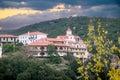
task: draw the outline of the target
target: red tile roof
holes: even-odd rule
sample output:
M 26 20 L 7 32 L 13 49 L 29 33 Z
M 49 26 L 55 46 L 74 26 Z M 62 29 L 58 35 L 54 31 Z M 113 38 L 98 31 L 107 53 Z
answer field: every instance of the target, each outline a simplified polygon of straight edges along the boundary
M 65 40 L 70 43 L 74 43 L 74 41 L 70 40 Z
M 64 39 L 52 38 L 42 38 L 39 40 L 50 41 L 64 41 Z
M 64 46 L 68 47 L 68 45 L 64 44 L 58 44 L 60 43 L 56 44 L 58 43 L 46 42 L 34 42 L 27 45 L 30 46 L 46 46 L 51 45 L 60 46 Z
M 81 40 L 77 43 L 81 44 L 84 44 L 83 40 Z
M 59 39 L 67 39 L 69 37 L 65 35 L 61 35 L 56 37 Z
M 27 45 L 30 46 L 46 46 L 54 43 L 48 42 L 34 42 Z
M 78 36 L 74 36 L 74 38 L 81 38 Z
M 69 47 L 69 45 L 65 44 L 54 44 L 52 45 L 63 47 Z
M 0 34 L 0 37 L 18 37 L 10 34 Z
M 25 35 L 32 34 L 30 35 L 34 34 L 32 35 L 38 34 L 39 35 L 46 34 L 46 35 L 48 34 L 41 32 L 38 31 L 34 32 L 29 32 L 21 35 Z

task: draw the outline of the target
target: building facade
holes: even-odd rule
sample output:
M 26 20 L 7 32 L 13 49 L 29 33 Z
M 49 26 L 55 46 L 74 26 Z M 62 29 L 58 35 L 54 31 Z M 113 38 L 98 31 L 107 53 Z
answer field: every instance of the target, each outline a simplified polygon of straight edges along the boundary
M 18 41 L 18 37 L 13 35 L 7 34 L 0 34 L 0 42 L 4 43 L 5 42 L 13 42 L 17 43 Z
M 39 39 L 48 37 L 47 36 L 47 34 L 42 32 L 37 31 L 35 32 L 29 32 L 18 36 L 19 42 L 19 43 L 23 43 L 24 45 L 29 44 L 33 42 L 35 42 Z
M 48 56 L 47 53 L 47 49 L 48 45 L 54 45 L 56 50 L 60 56 L 64 56 L 70 53 L 72 53 L 75 57 L 82 58 L 87 58 L 89 57 L 89 53 L 88 52 L 87 47 L 83 41 L 79 36 L 76 36 L 72 34 L 72 31 L 69 27 L 66 31 L 66 35 L 60 35 L 55 38 L 46 38 L 48 37 L 42 38 L 36 40 L 38 41 L 32 42 L 25 46 L 29 49 L 27 50 L 34 52 L 35 54 L 34 56 L 38 57 L 41 56 Z
M 0 34 L 0 57 L 2 57 L 2 47 L 3 43 L 17 43 L 18 41 L 18 37 L 13 35 L 7 34 Z

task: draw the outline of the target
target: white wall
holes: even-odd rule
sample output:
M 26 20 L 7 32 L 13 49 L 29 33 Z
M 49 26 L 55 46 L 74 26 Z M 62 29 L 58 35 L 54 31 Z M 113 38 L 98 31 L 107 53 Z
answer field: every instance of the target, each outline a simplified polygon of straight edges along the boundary
M 2 56 L 2 43 L 0 43 L 0 59 Z
M 24 44 L 28 44 L 34 42 L 35 42 L 39 39 L 43 38 L 47 38 L 47 35 L 45 34 L 40 35 L 38 34 L 34 34 L 36 35 L 33 34 L 31 35 L 21 35 L 17 38 L 19 38 L 19 42 Z M 32 38 L 30 39 L 28 38 L 33 37 L 35 38 L 33 40 Z
M 1 42 L 17 42 L 17 38 L 15 37 L 10 38 L 12 37 L 2 37 L 1 40 Z

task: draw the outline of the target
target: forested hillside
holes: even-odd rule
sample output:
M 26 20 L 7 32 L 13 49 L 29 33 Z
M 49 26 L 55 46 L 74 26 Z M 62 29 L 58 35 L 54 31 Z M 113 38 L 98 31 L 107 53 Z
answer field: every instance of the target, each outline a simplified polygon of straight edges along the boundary
M 57 37 L 55 36 L 65 34 L 65 31 L 68 27 L 72 29 L 73 30 L 73 34 L 78 35 L 84 40 L 85 40 L 87 35 L 88 29 L 88 25 L 91 24 L 95 26 L 96 27 L 98 26 L 96 25 L 98 20 L 100 20 L 102 24 L 100 25 L 103 27 L 108 30 L 108 38 L 112 39 L 113 40 L 115 41 L 113 42 L 117 42 L 118 38 L 117 40 L 117 36 L 120 36 L 120 18 L 106 18 L 96 17 L 98 18 L 94 17 L 71 17 L 69 18 L 64 18 L 50 21 L 42 22 L 31 25 L 26 26 L 16 30 L 6 31 L 1 31 L 0 33 L 8 33 L 17 35 L 25 33 L 29 31 L 39 31 L 44 32 L 48 34 L 48 37 Z
M 88 51 L 93 54 L 92 55 L 89 59 L 88 57 L 87 60 L 75 58 L 75 57 L 68 53 L 67 56 L 62 57 L 58 56 L 53 56 L 50 54 L 56 53 L 57 55 L 56 51 L 55 46 L 49 45 L 47 51 L 50 56 L 51 57 L 45 58 L 35 58 L 31 56 L 32 52 L 26 51 L 26 50 L 22 44 L 18 44 L 6 43 L 3 44 L 3 56 L 0 60 L 0 80 L 119 80 L 120 78 L 120 50 L 120 40 L 118 44 L 118 37 L 120 38 L 120 26 L 119 28 L 120 23 L 120 19 L 102 18 L 79 17 L 70 17 L 72 18 L 67 18 L 43 22 L 23 27 L 17 30 L 5 31 L 1 31 L 1 33 L 8 33 L 17 35 L 22 34 L 29 31 L 39 31 L 44 32 L 48 34 L 48 37 L 55 37 L 59 35 L 65 34 L 65 30 L 69 27 L 73 30 L 73 34 L 78 35 L 84 40 L 86 40 L 85 42 L 88 48 Z M 115 41 L 114 42 L 113 44 L 111 40 Z

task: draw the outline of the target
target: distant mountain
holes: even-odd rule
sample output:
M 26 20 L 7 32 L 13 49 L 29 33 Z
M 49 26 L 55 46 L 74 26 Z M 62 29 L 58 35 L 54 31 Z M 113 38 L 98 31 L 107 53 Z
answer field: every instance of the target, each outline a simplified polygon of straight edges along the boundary
M 4 31 L 0 31 L 0 33 L 6 33 L 18 35 L 25 33 L 29 31 L 39 31 L 44 32 L 48 34 L 48 37 L 56 37 L 57 35 L 61 35 L 65 34 L 65 32 L 68 27 L 72 29 L 73 30 L 73 34 L 78 35 L 84 40 L 86 39 L 86 37 L 88 29 L 88 25 L 91 24 L 90 21 L 91 20 L 93 20 L 92 24 L 96 26 L 98 25 L 96 24 L 98 20 L 100 20 L 102 24 L 102 27 L 105 27 L 107 30 L 108 28 L 109 35 L 108 33 L 108 37 L 116 42 L 117 40 L 117 36 L 120 36 L 120 18 L 106 18 L 96 17 L 98 18 L 94 17 L 71 17 L 69 18 L 65 18 L 54 20 L 43 22 L 38 23 L 31 25 L 26 26 L 18 29 L 16 30 L 10 30 Z M 108 27 L 106 28 L 106 23 Z

